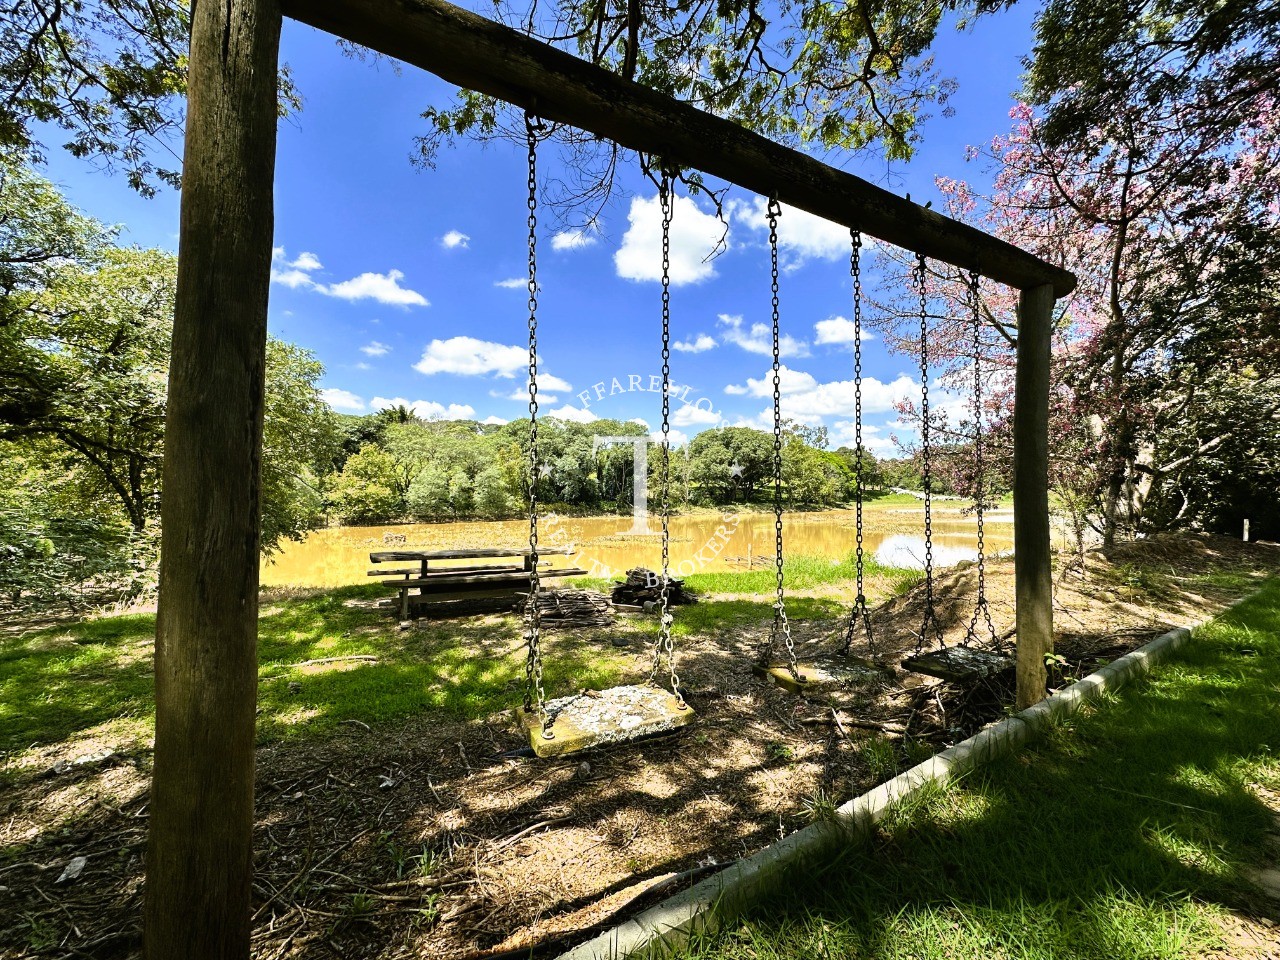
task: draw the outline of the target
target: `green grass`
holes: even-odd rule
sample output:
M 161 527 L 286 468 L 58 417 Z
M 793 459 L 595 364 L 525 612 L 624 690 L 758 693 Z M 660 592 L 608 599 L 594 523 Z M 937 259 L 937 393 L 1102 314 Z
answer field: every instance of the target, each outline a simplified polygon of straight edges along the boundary
M 259 639 L 259 734 L 261 741 L 321 733 L 348 719 L 374 723 L 429 711 L 455 719 L 477 718 L 516 704 L 523 679 L 520 627 L 513 617 L 494 624 L 454 620 L 401 634 L 383 613 L 346 605 L 344 601 L 380 597 L 386 587 L 374 585 L 340 589 L 316 597 L 286 601 L 263 608 Z M 61 740 L 108 722 L 137 737 L 147 737 L 155 714 L 152 661 L 155 615 L 101 618 L 0 642 L 0 751 L 11 752 Z M 567 645 L 553 634 L 547 643 L 546 682 L 550 694 L 586 686 L 617 683 L 629 663 L 624 656 L 591 643 Z M 364 655 L 377 656 L 377 664 L 311 673 L 294 665 L 311 660 Z
M 1249 786 L 1280 787 L 1280 581 L 1273 580 L 1261 594 L 1200 629 L 1178 659 L 1089 713 L 1060 725 L 1032 749 L 928 795 L 889 816 L 873 843 L 859 845 L 803 875 L 783 878 L 778 895 L 732 929 L 681 954 L 703 960 L 799 960 L 803 958 L 948 958 L 952 960 L 1099 960 L 1184 957 L 1219 946 L 1218 917 L 1228 910 L 1274 915 L 1247 878 L 1246 869 L 1261 862 L 1274 817 Z
M 786 558 L 784 564 L 784 586 L 788 589 L 799 590 L 851 582 L 856 578 L 854 553 L 841 558 L 818 556 L 799 556 Z M 742 594 L 770 594 L 775 588 L 776 572 L 771 564 L 761 569 L 745 571 L 702 573 L 693 574 L 685 578 L 686 587 L 697 593 Z M 894 594 L 905 592 L 921 580 L 924 574 L 920 571 L 883 566 L 870 558 L 864 558 L 864 572 L 869 577 L 884 577 L 889 580 Z

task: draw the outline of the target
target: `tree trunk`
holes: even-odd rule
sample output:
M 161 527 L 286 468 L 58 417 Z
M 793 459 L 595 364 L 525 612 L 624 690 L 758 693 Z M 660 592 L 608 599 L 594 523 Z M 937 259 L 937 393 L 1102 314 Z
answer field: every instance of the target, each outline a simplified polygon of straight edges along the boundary
M 199 0 L 193 10 L 178 274 L 163 467 L 162 543 L 156 649 L 156 734 L 144 916 L 145 955 L 151 960 L 239 960 L 248 957 L 251 897 L 260 475 L 267 310 L 273 219 L 277 65 L 281 18 L 277 0 Z

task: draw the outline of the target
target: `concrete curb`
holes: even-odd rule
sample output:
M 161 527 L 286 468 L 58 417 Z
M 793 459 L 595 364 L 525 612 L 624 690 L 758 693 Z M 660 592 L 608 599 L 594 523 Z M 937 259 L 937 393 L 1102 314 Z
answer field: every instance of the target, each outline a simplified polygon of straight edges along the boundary
M 782 869 L 792 868 L 840 845 L 864 838 L 893 805 L 917 796 L 927 785 L 944 783 L 983 764 L 1012 753 L 1044 732 L 1052 722 L 1075 713 L 1084 705 L 1148 671 L 1190 640 L 1192 628 L 1182 627 L 1166 633 L 1033 706 L 986 729 L 836 809 L 833 821 L 812 824 L 745 858 L 624 923 L 560 955 L 559 960 L 615 960 L 636 956 L 666 956 L 697 934 L 712 932 L 739 917 L 753 902 L 769 891 Z

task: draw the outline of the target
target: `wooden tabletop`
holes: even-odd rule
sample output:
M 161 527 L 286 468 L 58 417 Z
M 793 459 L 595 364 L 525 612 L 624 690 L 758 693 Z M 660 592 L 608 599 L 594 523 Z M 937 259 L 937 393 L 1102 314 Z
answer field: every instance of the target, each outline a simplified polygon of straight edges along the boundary
M 510 557 L 528 557 L 532 552 L 529 547 L 521 548 L 472 548 L 437 550 L 396 550 L 370 552 L 370 561 L 374 563 L 401 561 L 419 561 Z M 560 555 L 571 555 L 575 552 L 571 549 L 547 547 L 538 549 L 539 556 Z

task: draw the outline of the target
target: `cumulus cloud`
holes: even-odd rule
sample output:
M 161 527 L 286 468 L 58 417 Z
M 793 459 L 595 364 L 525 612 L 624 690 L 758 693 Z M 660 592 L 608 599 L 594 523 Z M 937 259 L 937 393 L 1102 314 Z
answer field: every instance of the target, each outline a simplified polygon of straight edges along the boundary
M 447 249 L 461 248 L 465 249 L 469 247 L 470 237 L 458 230 L 453 229 L 444 234 L 440 241 L 441 246 Z
M 495 415 L 491 415 L 479 422 L 485 425 L 502 425 L 511 421 Z
M 699 333 L 695 338 L 685 341 L 676 341 L 672 343 L 672 348 L 680 352 L 693 353 L 698 353 L 714 349 L 717 345 L 717 341 L 712 337 L 704 333 Z
M 567 405 L 548 411 L 547 416 L 565 421 L 587 423 L 597 420 L 598 416 L 589 410 Z
M 714 215 L 702 212 L 693 200 L 683 196 L 675 196 L 673 204 L 673 213 L 670 234 L 670 279 L 673 286 L 695 283 L 714 277 L 716 273 L 710 257 L 725 240 L 725 227 Z M 614 257 L 617 274 L 626 280 L 661 280 L 661 209 L 657 195 L 651 199 L 633 198 L 628 216 L 629 226 Z
M 413 411 L 418 417 L 428 420 L 459 420 L 474 419 L 475 409 L 468 404 L 442 404 L 434 401 L 420 400 L 410 401 L 402 397 L 392 398 L 374 397 L 370 402 L 371 409 L 378 410 L 403 406 Z
M 668 433 L 668 438 L 670 446 L 674 448 L 687 444 L 689 440 L 688 434 L 683 431 L 676 429 L 670 429 Z M 661 444 L 663 439 L 661 431 L 652 431 L 649 436 L 650 441 L 656 444 Z
M 424 307 L 429 305 L 428 300 L 418 292 L 401 286 L 400 281 L 405 277 L 402 271 L 392 269 L 385 274 L 366 272 L 354 278 L 326 287 L 316 287 L 322 292 L 330 296 L 354 302 L 359 300 L 370 299 L 383 304 L 403 307 L 416 306 Z
M 808 372 L 792 369 L 783 364 L 779 367 L 779 385 L 781 395 L 786 395 L 814 389 L 817 385 L 816 379 Z M 771 368 L 760 379 L 748 378 L 745 386 L 730 385 L 725 387 L 725 392 L 731 395 L 749 395 L 753 397 L 772 397 L 773 389 L 773 376 Z
M 348 301 L 371 299 L 383 304 L 406 307 L 413 306 L 428 306 L 429 302 L 422 294 L 399 285 L 405 274 L 393 269 L 384 274 L 367 272 L 348 280 L 329 285 L 317 281 L 313 274 L 323 267 L 315 253 L 304 252 L 290 262 L 284 247 L 273 247 L 270 281 L 292 289 L 305 289 Z
M 387 345 L 375 340 L 359 348 L 361 352 L 369 356 L 374 357 L 383 356 L 390 352 L 391 348 Z
M 718 320 L 719 325 L 724 328 L 723 336 L 724 342 L 734 344 L 749 352 L 767 356 L 772 356 L 771 326 L 761 323 L 755 323 L 747 330 L 741 315 L 720 314 Z M 810 355 L 808 344 L 787 334 L 783 334 L 779 341 L 781 357 L 806 357 Z
M 834 260 L 848 257 L 850 252 L 850 236 L 847 228 L 794 207 L 783 205 L 778 221 L 778 240 L 781 264 L 784 270 L 793 271 L 813 259 Z M 767 198 L 757 197 L 750 201 L 737 201 L 729 204 L 730 221 L 757 233 L 768 233 Z
M 335 388 L 329 388 L 319 391 L 321 399 L 333 409 L 352 412 L 361 412 L 367 409 L 362 398 L 346 390 Z
M 676 408 L 671 417 L 671 423 L 680 427 L 707 426 L 718 424 L 721 419 L 719 412 L 691 403 L 686 403 Z
M 598 240 L 598 235 L 594 229 L 588 227 L 580 230 L 574 230 L 562 231 L 554 234 L 551 241 L 552 249 L 556 251 L 562 251 L 580 249 L 594 245 Z
M 501 344 L 465 336 L 459 336 L 445 340 L 433 339 L 425 349 L 421 359 L 414 365 L 414 369 L 423 374 L 449 373 L 463 375 L 476 375 L 495 374 L 501 377 L 509 378 L 528 365 L 527 347 Z
M 814 325 L 816 343 L 852 347 L 855 337 L 855 325 L 853 321 L 842 316 L 834 316 L 825 320 L 819 321 Z M 865 342 L 874 338 L 863 326 L 860 339 Z

